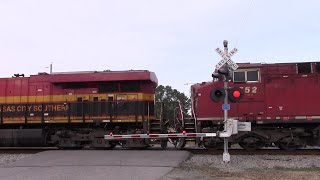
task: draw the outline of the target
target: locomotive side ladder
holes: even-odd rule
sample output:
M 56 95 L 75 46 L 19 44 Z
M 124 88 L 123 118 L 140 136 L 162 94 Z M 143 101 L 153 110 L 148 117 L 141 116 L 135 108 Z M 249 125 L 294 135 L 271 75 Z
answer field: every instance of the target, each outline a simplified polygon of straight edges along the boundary
M 160 118 L 149 119 L 148 123 L 149 121 L 148 127 L 149 129 L 148 134 L 165 134 L 167 133 L 165 128 L 163 114 L 163 103 L 161 103 L 160 108 Z M 152 144 L 161 144 L 161 146 L 164 150 L 167 146 L 167 139 L 154 139 L 154 140 Z
M 157 134 L 164 133 L 163 111 L 163 103 L 161 103 L 160 108 L 160 115 L 159 119 L 155 118 L 153 119 L 149 119 L 149 132 L 147 133 L 152 134 Z
M 150 119 L 149 122 L 149 133 L 152 134 L 158 134 L 162 133 L 161 123 L 162 123 L 161 119 Z
M 180 117 L 178 115 L 178 121 L 182 123 L 181 124 L 183 132 L 190 133 L 197 133 L 196 124 L 196 119 L 195 117 L 185 118 L 183 113 L 182 108 L 183 108 L 181 103 L 178 99 L 178 109 Z M 188 137 L 188 138 L 183 139 L 183 145 L 180 147 L 182 148 L 189 142 L 193 144 L 196 144 L 196 138 L 192 137 Z
M 182 129 L 188 133 L 196 133 L 195 120 L 194 118 L 185 118 L 184 120 L 183 118 Z M 191 142 L 189 143 L 194 143 L 194 144 L 196 143 L 196 139 L 191 137 L 189 137 L 185 139 L 186 143 Z

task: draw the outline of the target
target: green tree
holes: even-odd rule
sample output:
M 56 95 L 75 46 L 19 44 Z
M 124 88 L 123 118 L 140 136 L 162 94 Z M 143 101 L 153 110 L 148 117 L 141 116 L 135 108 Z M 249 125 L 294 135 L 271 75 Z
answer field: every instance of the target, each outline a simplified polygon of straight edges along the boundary
M 163 114 L 165 119 L 173 120 L 177 115 L 177 113 L 180 113 L 178 108 L 179 106 L 178 101 L 180 101 L 181 105 L 182 112 L 185 118 L 190 116 L 189 112 L 191 104 L 190 103 L 190 98 L 188 98 L 185 94 L 178 91 L 179 90 L 174 89 L 173 90 L 171 86 L 167 86 L 159 85 L 156 89 L 156 107 L 155 107 L 157 118 L 161 117 L 160 116 L 161 110 L 161 103 L 163 103 Z

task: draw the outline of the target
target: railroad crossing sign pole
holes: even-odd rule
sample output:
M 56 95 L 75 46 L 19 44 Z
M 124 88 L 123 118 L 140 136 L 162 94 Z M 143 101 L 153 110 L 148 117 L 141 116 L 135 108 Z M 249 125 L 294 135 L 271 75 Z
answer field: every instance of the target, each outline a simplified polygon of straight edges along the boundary
M 225 137 L 224 140 L 224 149 L 223 158 L 223 162 L 230 162 L 230 155 L 228 151 L 228 138 Z M 228 91 L 228 79 L 225 75 L 224 77 L 224 88 L 226 96 L 225 96 L 224 100 L 224 104 L 228 104 L 228 95 L 227 97 Z M 226 131 L 228 115 L 228 110 L 225 109 L 224 112 L 224 128 Z M 224 47 L 224 54 L 228 54 L 228 41 L 225 40 L 223 43 Z M 227 63 L 226 66 L 228 66 Z
M 218 70 L 224 66 L 225 65 L 226 66 L 225 68 L 236 70 L 238 67 L 238 65 L 231 60 L 231 56 L 235 54 L 238 51 L 235 47 L 229 54 L 228 49 L 228 41 L 224 40 L 223 42 L 224 50 L 225 51 L 223 51 L 218 48 L 216 50 L 219 55 L 223 58 L 216 66 L 216 70 Z M 229 108 L 223 108 L 224 112 L 224 130 L 227 130 L 228 110 L 230 109 L 230 105 L 228 103 L 228 77 L 225 75 L 223 76 L 224 80 L 224 90 L 226 95 L 224 98 L 224 103 L 223 107 L 229 107 Z M 224 139 L 224 145 L 223 162 L 230 162 L 230 155 L 228 151 L 228 139 L 226 136 Z

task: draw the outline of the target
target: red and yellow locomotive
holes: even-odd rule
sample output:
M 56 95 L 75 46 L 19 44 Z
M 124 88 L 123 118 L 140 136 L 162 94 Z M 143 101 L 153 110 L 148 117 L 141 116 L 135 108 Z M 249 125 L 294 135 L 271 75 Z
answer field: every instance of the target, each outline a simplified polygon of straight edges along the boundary
M 115 132 L 121 134 L 149 131 L 149 120 L 154 118 L 154 106 L 155 88 L 157 85 L 157 76 L 152 72 L 144 70 L 132 70 L 128 71 L 78 72 L 46 74 L 42 73 L 28 77 L 18 74 L 11 78 L 0 78 L 0 146 L 45 146 L 47 145 L 68 148 L 80 148 L 86 145 L 98 148 L 111 148 L 115 146 L 112 142 L 104 141 L 103 135 L 109 132 Z M 124 146 L 131 147 L 142 147 L 147 145 L 143 140 L 136 142 L 128 140 L 123 143 Z

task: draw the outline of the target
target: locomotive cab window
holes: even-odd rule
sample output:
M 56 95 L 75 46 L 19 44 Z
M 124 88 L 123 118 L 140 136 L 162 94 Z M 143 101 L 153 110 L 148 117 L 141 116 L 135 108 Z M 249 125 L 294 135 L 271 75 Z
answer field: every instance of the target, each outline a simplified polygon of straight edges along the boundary
M 247 71 L 247 81 L 254 82 L 255 82 L 259 81 L 258 71 Z
M 311 63 L 300 63 L 298 64 L 297 65 L 297 70 L 298 74 L 308 74 L 312 73 Z
M 234 72 L 233 77 L 233 82 L 245 82 L 246 81 L 245 76 L 245 71 L 241 71 L 243 72 Z
M 259 82 L 259 70 L 244 70 L 240 71 L 234 71 L 233 74 L 233 82 L 237 83 L 254 82 Z

